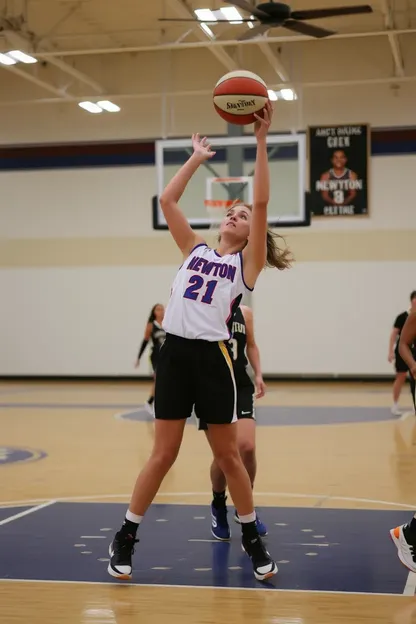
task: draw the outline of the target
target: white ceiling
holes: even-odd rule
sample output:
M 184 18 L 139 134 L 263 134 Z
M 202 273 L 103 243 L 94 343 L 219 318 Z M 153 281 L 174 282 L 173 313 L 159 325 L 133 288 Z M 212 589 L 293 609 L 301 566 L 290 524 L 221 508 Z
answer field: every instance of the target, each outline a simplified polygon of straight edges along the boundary
M 369 0 L 374 12 L 367 15 L 317 20 L 313 23 L 338 32 L 335 36 L 322 40 L 311 39 L 281 28 L 270 30 L 268 35 L 253 41 L 238 43 L 235 38 L 247 29 L 247 25 L 219 25 L 212 27 L 217 38 L 213 42 L 197 24 L 158 22 L 161 17 L 192 17 L 195 8 L 210 8 L 214 10 L 226 5 L 224 0 L 92 0 L 0 0 L 1 27 L 0 50 L 24 49 L 38 57 L 40 64 L 26 66 L 0 67 L 0 105 L 10 106 L 18 102 L 58 102 L 68 100 L 103 98 L 139 98 L 150 92 L 189 93 L 200 94 L 211 92 L 216 79 L 227 71 L 243 67 L 261 74 L 272 88 L 288 83 L 297 87 L 388 83 L 416 81 L 416 0 Z M 358 4 L 361 0 L 294 0 L 291 9 L 305 9 Z

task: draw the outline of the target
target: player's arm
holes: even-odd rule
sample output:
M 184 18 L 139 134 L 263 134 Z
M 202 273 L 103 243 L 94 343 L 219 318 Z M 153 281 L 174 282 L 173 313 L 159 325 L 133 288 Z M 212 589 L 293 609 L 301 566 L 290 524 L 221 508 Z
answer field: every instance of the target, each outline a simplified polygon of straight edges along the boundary
M 135 366 L 136 368 L 139 366 L 141 357 L 146 349 L 147 346 L 151 336 L 152 328 L 152 323 L 148 322 L 146 326 L 143 340 L 138 354 Z
M 244 271 L 245 281 L 249 288 L 254 288 L 258 276 L 265 266 L 267 254 L 267 247 L 266 243 L 268 226 L 267 219 L 267 210 L 270 193 L 270 178 L 267 147 L 267 135 L 271 122 L 273 111 L 271 104 L 267 101 L 264 111 L 264 117 L 262 118 L 256 115 L 255 132 L 257 144 L 253 191 L 253 202 L 251 224 L 249 241 L 243 252 Z
M 240 306 L 243 315 L 245 320 L 246 330 L 247 357 L 253 369 L 255 377 L 256 394 L 256 398 L 260 398 L 264 396 L 266 389 L 266 387 L 264 383 L 261 369 L 260 354 L 258 347 L 255 340 L 253 316 L 252 310 L 246 306 Z
M 408 317 L 404 325 L 400 336 L 399 347 L 399 353 L 408 366 L 413 376 L 416 378 L 416 362 L 411 351 L 410 346 L 416 339 L 416 313 L 411 313 Z
M 192 155 L 167 185 L 160 198 L 160 204 L 171 234 L 179 248 L 185 257 L 189 255 L 190 252 L 198 243 L 203 242 L 203 238 L 195 233 L 190 226 L 186 218 L 180 209 L 178 203 L 184 192 L 188 183 L 199 167 L 204 161 L 210 159 L 215 153 L 211 149 L 206 138 L 200 139 L 199 134 L 192 135 L 192 142 L 194 151 Z

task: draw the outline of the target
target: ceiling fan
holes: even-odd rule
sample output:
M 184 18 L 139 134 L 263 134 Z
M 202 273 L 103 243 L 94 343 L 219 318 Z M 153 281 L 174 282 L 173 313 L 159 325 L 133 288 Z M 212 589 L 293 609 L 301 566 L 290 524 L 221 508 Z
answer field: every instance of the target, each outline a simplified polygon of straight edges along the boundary
M 319 9 L 312 9 L 292 11 L 289 5 L 272 0 L 260 4 L 255 7 L 247 0 L 225 0 L 227 4 L 231 4 L 250 14 L 251 18 L 244 18 L 237 23 L 260 22 L 237 38 L 238 41 L 248 40 L 256 37 L 273 28 L 281 27 L 306 35 L 317 38 L 322 38 L 334 35 L 334 31 L 327 30 L 304 22 L 304 21 L 337 16 L 354 15 L 372 12 L 372 7 L 368 5 L 345 6 Z M 163 18 L 158 21 L 211 23 L 200 19 Z M 228 19 L 218 19 L 213 23 L 232 23 Z

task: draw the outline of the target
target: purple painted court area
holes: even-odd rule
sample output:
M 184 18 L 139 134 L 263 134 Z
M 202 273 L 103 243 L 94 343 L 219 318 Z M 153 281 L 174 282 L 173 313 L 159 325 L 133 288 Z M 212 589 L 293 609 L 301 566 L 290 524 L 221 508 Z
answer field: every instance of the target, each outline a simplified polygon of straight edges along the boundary
M 399 562 L 389 536 L 389 529 L 408 520 L 410 512 L 402 511 L 345 510 L 265 507 L 260 510 L 262 519 L 269 526 L 268 548 L 279 563 L 279 573 L 268 588 L 403 594 L 408 573 Z M 126 508 L 124 504 L 79 503 L 57 503 L 11 522 L 0 526 L 0 578 L 119 583 L 107 575 L 108 547 L 113 534 L 122 521 Z M 210 532 L 210 506 L 180 505 L 153 505 L 140 528 L 140 541 L 134 559 L 133 583 L 248 588 L 263 586 L 254 580 L 249 560 L 240 547 L 240 527 L 233 523 L 233 535 L 231 543 L 214 542 Z M 0 510 L 2 519 L 20 512 L 22 508 Z M 232 522 L 232 508 L 228 516 Z

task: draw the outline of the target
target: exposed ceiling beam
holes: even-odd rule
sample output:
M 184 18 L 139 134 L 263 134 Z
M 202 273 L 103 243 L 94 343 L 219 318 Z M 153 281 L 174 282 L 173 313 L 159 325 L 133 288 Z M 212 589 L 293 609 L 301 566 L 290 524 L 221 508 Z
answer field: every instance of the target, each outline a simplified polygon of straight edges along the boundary
M 174 42 L 165 44 L 142 46 L 127 46 L 118 48 L 80 49 L 49 52 L 41 52 L 44 58 L 48 58 L 52 56 L 59 56 L 63 57 L 114 54 L 118 53 L 123 54 L 134 52 L 148 52 L 172 50 L 181 50 L 203 48 L 220 48 L 247 45 L 258 45 L 258 41 L 254 39 L 237 42 L 236 40 L 223 40 L 213 41 L 207 39 L 199 42 L 179 43 Z M 389 31 L 384 30 L 350 33 L 338 33 L 328 38 L 327 41 L 338 39 L 350 39 L 374 37 L 382 37 L 390 35 L 406 35 L 416 33 L 416 28 L 408 29 L 397 29 Z M 322 46 L 323 39 L 314 39 L 306 35 L 294 36 L 289 35 L 277 37 L 268 37 L 268 43 L 293 43 L 306 41 L 311 42 L 320 41 Z
M 210 48 L 211 53 L 230 71 L 236 70 L 238 66 L 234 60 L 221 46 Z M 187 19 L 194 16 L 192 12 L 183 0 L 166 0 L 171 9 L 181 18 Z M 197 27 L 194 32 L 198 39 L 202 41 L 211 41 L 211 38 L 199 27 Z
M 289 74 L 281 61 L 278 54 L 275 54 L 268 42 L 260 40 L 258 40 L 258 45 L 261 51 L 264 55 L 273 69 L 280 79 L 284 82 L 289 82 L 290 80 Z
M 403 59 L 397 35 L 394 32 L 393 11 L 389 0 L 382 0 L 382 10 L 384 17 L 384 22 L 395 66 L 395 76 L 403 76 L 405 75 Z
M 12 49 L 18 49 L 34 56 L 40 60 L 44 60 L 60 69 L 63 72 L 75 78 L 80 82 L 87 85 L 99 94 L 103 93 L 104 89 L 102 86 L 83 72 L 78 70 L 57 56 L 45 57 L 44 53 L 37 53 L 33 46 L 32 42 L 22 33 L 11 30 L 4 30 L 2 33 L 6 40 L 12 47 Z M 47 48 L 46 52 L 51 50 Z
M 49 83 L 38 78 L 32 74 L 27 71 L 18 68 L 13 65 L 2 65 L 1 68 L 10 72 L 52 93 L 59 96 L 60 101 L 67 100 L 69 101 L 73 99 L 70 95 L 67 94 L 64 90 L 54 86 Z
M 302 87 L 303 90 L 308 89 L 315 89 L 330 88 L 377 85 L 388 85 L 397 84 L 416 83 L 416 75 L 411 76 L 375 78 L 329 81 L 298 83 L 295 81 L 288 83 L 277 83 L 269 85 L 271 89 L 278 89 L 289 85 L 294 88 Z M 109 100 L 114 99 L 127 101 L 132 100 L 158 99 L 164 96 L 173 97 L 191 97 L 204 96 L 212 94 L 212 89 L 169 91 L 165 93 L 159 92 L 136 93 L 120 94 L 105 94 L 104 97 Z M 64 94 L 59 94 L 60 97 L 53 98 L 31 99 L 24 100 L 4 101 L 0 100 L 0 108 L 11 106 L 17 106 L 54 104 L 58 104 L 64 102 Z M 84 100 L 94 100 L 94 96 L 90 94 L 83 94 L 82 96 L 76 97 L 66 98 L 67 101 L 72 101 L 76 102 Z

